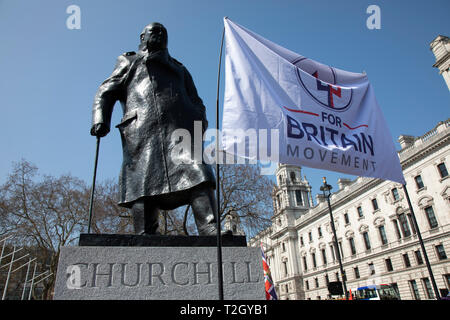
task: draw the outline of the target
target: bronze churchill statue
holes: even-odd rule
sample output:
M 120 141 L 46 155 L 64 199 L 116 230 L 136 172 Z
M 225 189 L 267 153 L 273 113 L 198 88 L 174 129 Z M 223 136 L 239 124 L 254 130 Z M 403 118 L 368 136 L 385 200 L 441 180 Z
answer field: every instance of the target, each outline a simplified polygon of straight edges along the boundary
M 119 205 L 131 209 L 136 234 L 156 234 L 158 227 L 159 209 L 170 210 L 189 203 L 192 207 L 199 235 L 212 235 L 216 233 L 215 220 L 215 211 L 216 205 L 214 193 L 215 179 L 211 166 L 204 163 L 175 164 L 184 161 L 176 161 L 177 153 L 171 152 L 179 141 L 171 141 L 171 135 L 175 129 L 187 129 L 193 137 L 194 129 L 194 121 L 202 121 L 204 132 L 208 124 L 203 103 L 197 92 L 190 73 L 182 64 L 169 55 L 167 47 L 168 40 L 167 31 L 161 23 L 153 23 L 146 26 L 140 36 L 139 52 L 128 52 L 119 56 L 114 70 L 110 77 L 103 82 L 96 93 L 93 105 L 93 118 L 91 136 L 104 137 L 110 130 L 111 117 L 115 102 L 120 100 L 123 111 L 122 121 L 116 126 L 120 130 L 123 152 L 123 161 L 119 179 L 120 198 Z

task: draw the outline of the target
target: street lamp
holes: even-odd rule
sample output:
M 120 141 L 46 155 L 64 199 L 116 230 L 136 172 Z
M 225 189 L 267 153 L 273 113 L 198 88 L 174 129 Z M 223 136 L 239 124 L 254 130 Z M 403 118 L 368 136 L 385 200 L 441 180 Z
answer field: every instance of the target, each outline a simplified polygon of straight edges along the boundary
M 330 202 L 331 191 L 332 187 L 331 185 L 327 184 L 326 177 L 323 177 L 323 184 L 320 188 L 320 189 L 323 193 L 324 197 L 326 197 L 330 214 L 331 226 L 333 232 L 334 238 L 334 242 L 335 250 L 337 255 L 341 273 L 343 289 L 345 294 L 346 299 L 348 299 L 348 294 L 346 286 L 346 277 L 344 273 L 338 242 L 336 232 L 332 210 Z

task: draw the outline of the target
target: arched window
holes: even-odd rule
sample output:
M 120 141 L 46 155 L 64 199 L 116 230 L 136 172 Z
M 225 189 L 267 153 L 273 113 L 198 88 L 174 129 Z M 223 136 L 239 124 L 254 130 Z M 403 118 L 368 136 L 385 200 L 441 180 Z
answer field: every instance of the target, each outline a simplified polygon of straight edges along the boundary
M 302 206 L 303 204 L 301 192 L 300 190 L 295 190 L 295 194 L 296 202 L 297 206 Z
M 398 217 L 403 235 L 405 237 L 407 237 L 411 235 L 411 233 L 408 221 L 405 213 L 401 213 L 403 214 L 399 214 Z
M 296 180 L 295 172 L 290 172 L 290 177 L 292 182 L 295 182 Z

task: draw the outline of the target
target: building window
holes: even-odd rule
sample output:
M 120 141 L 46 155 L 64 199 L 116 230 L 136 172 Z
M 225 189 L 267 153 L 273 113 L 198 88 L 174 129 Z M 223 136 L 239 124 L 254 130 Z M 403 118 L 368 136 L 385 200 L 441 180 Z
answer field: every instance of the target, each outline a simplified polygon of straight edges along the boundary
M 401 239 L 401 234 L 398 226 L 398 222 L 397 220 L 393 220 L 394 228 L 396 232 L 397 238 L 400 239 Z
M 287 261 L 284 261 L 282 262 L 283 266 L 284 276 L 287 276 L 288 274 Z
M 335 250 L 333 245 L 330 245 L 330 248 L 332 256 L 333 261 L 337 261 L 336 260 Z
M 371 200 L 373 208 L 374 211 L 375 209 L 375 211 L 379 209 L 377 201 L 377 199 L 375 198 Z
M 414 178 L 417 188 L 420 189 L 424 188 L 424 185 L 421 175 L 419 175 Z
M 366 250 L 370 250 L 371 248 L 370 240 L 369 237 L 368 232 L 365 232 L 361 235 L 363 235 L 364 242 L 365 244 Z
M 397 188 L 393 188 L 391 191 L 394 199 L 394 201 L 398 201 L 399 199 L 399 195 L 398 190 Z
M 391 283 L 391 285 L 397 294 L 399 298 L 400 297 L 400 293 L 397 283 Z
M 322 254 L 323 264 L 326 265 L 327 263 L 326 250 L 324 249 L 321 250 Z
M 361 218 L 364 216 L 363 213 L 361 206 L 359 206 L 357 207 L 358 217 Z
M 300 236 L 300 245 L 303 246 L 304 246 L 303 236 Z
M 307 260 L 305 255 L 303 258 L 303 261 L 304 271 L 307 271 L 308 267 L 307 266 Z
M 411 267 L 411 264 L 409 258 L 409 256 L 406 252 L 404 255 L 403 253 L 403 257 L 404 263 L 406 268 Z
M 306 290 L 307 290 L 311 289 L 309 288 L 309 284 L 308 280 L 305 280 L 305 284 Z
M 313 240 L 312 236 L 312 232 L 311 231 L 308 233 L 309 239 L 309 241 L 312 242 Z
M 410 280 L 409 282 L 410 284 L 414 299 L 416 300 L 420 300 L 420 296 L 416 281 L 414 280 Z
M 300 190 L 295 190 L 295 194 L 296 202 L 297 206 L 302 206 L 303 204 L 301 192 Z
M 318 233 L 319 237 L 322 237 L 322 232 L 321 227 L 318 227 Z
M 417 233 L 412 217 L 410 213 L 407 214 L 409 222 L 409 223 L 411 227 L 413 234 L 416 234 Z
M 355 255 L 356 253 L 356 249 L 355 245 L 354 238 L 350 238 L 349 241 L 351 252 L 352 255 Z
M 317 266 L 316 261 L 316 257 L 315 253 L 310 254 L 312 255 L 313 267 L 316 268 Z
M 292 182 L 295 182 L 296 181 L 296 177 L 294 172 L 290 172 L 290 177 Z
M 416 260 L 418 265 L 420 265 L 424 263 L 422 258 L 420 250 L 416 250 L 415 253 Z
M 393 271 L 393 267 L 392 262 L 390 258 L 386 259 L 385 258 L 386 268 L 386 269 L 388 272 Z
M 329 283 L 329 277 L 327 273 L 325 276 L 325 282 L 327 286 Z
M 432 206 L 429 206 L 424 209 L 427 217 L 427 219 L 431 229 L 438 227 L 438 224 Z
M 349 224 L 349 218 L 347 212 L 346 214 L 345 212 L 344 217 L 345 224 Z
M 375 273 L 375 268 L 373 263 L 369 263 L 369 271 L 370 275 L 374 275 Z
M 447 287 L 448 288 L 450 289 L 450 274 L 446 274 L 444 275 L 446 282 L 445 280 Z
M 430 280 L 428 278 L 424 278 L 422 279 L 425 289 L 426 289 L 425 291 L 428 299 L 434 299 L 434 296 Z
M 411 235 L 411 233 L 408 222 L 406 215 L 403 213 L 398 216 L 400 223 L 401 229 L 404 237 L 407 237 Z
M 278 207 L 279 208 L 283 207 L 282 206 L 280 195 L 279 194 L 276 196 Z
M 445 164 L 446 163 L 442 163 L 437 166 L 440 174 L 441 178 L 447 177 L 448 176 L 448 172 L 446 167 Z
M 382 245 L 386 245 L 388 242 L 385 229 L 384 225 L 382 225 L 378 227 L 379 232 L 381 241 L 382 243 Z
M 286 243 L 282 242 L 282 252 L 285 252 L 286 250 L 285 244 Z
M 436 250 L 439 260 L 442 260 L 447 259 L 446 253 L 443 245 L 442 244 L 435 246 Z
M 317 289 L 319 286 L 319 281 L 317 277 L 315 279 L 315 285 Z
M 359 268 L 357 267 L 354 268 L 355 279 L 359 279 L 360 277 Z

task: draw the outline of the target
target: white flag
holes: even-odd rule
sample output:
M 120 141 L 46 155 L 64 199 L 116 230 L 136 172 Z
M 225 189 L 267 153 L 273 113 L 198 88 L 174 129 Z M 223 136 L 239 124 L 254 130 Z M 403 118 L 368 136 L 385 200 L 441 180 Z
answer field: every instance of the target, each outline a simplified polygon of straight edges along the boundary
M 390 132 L 375 98 L 374 91 L 365 74 L 343 71 L 317 62 L 288 50 L 272 42 L 229 20 L 224 18 L 226 42 L 225 69 L 225 92 L 222 129 L 222 147 L 225 153 L 252 160 L 271 161 L 304 166 L 362 176 L 378 178 L 405 183 L 398 156 L 394 146 Z

